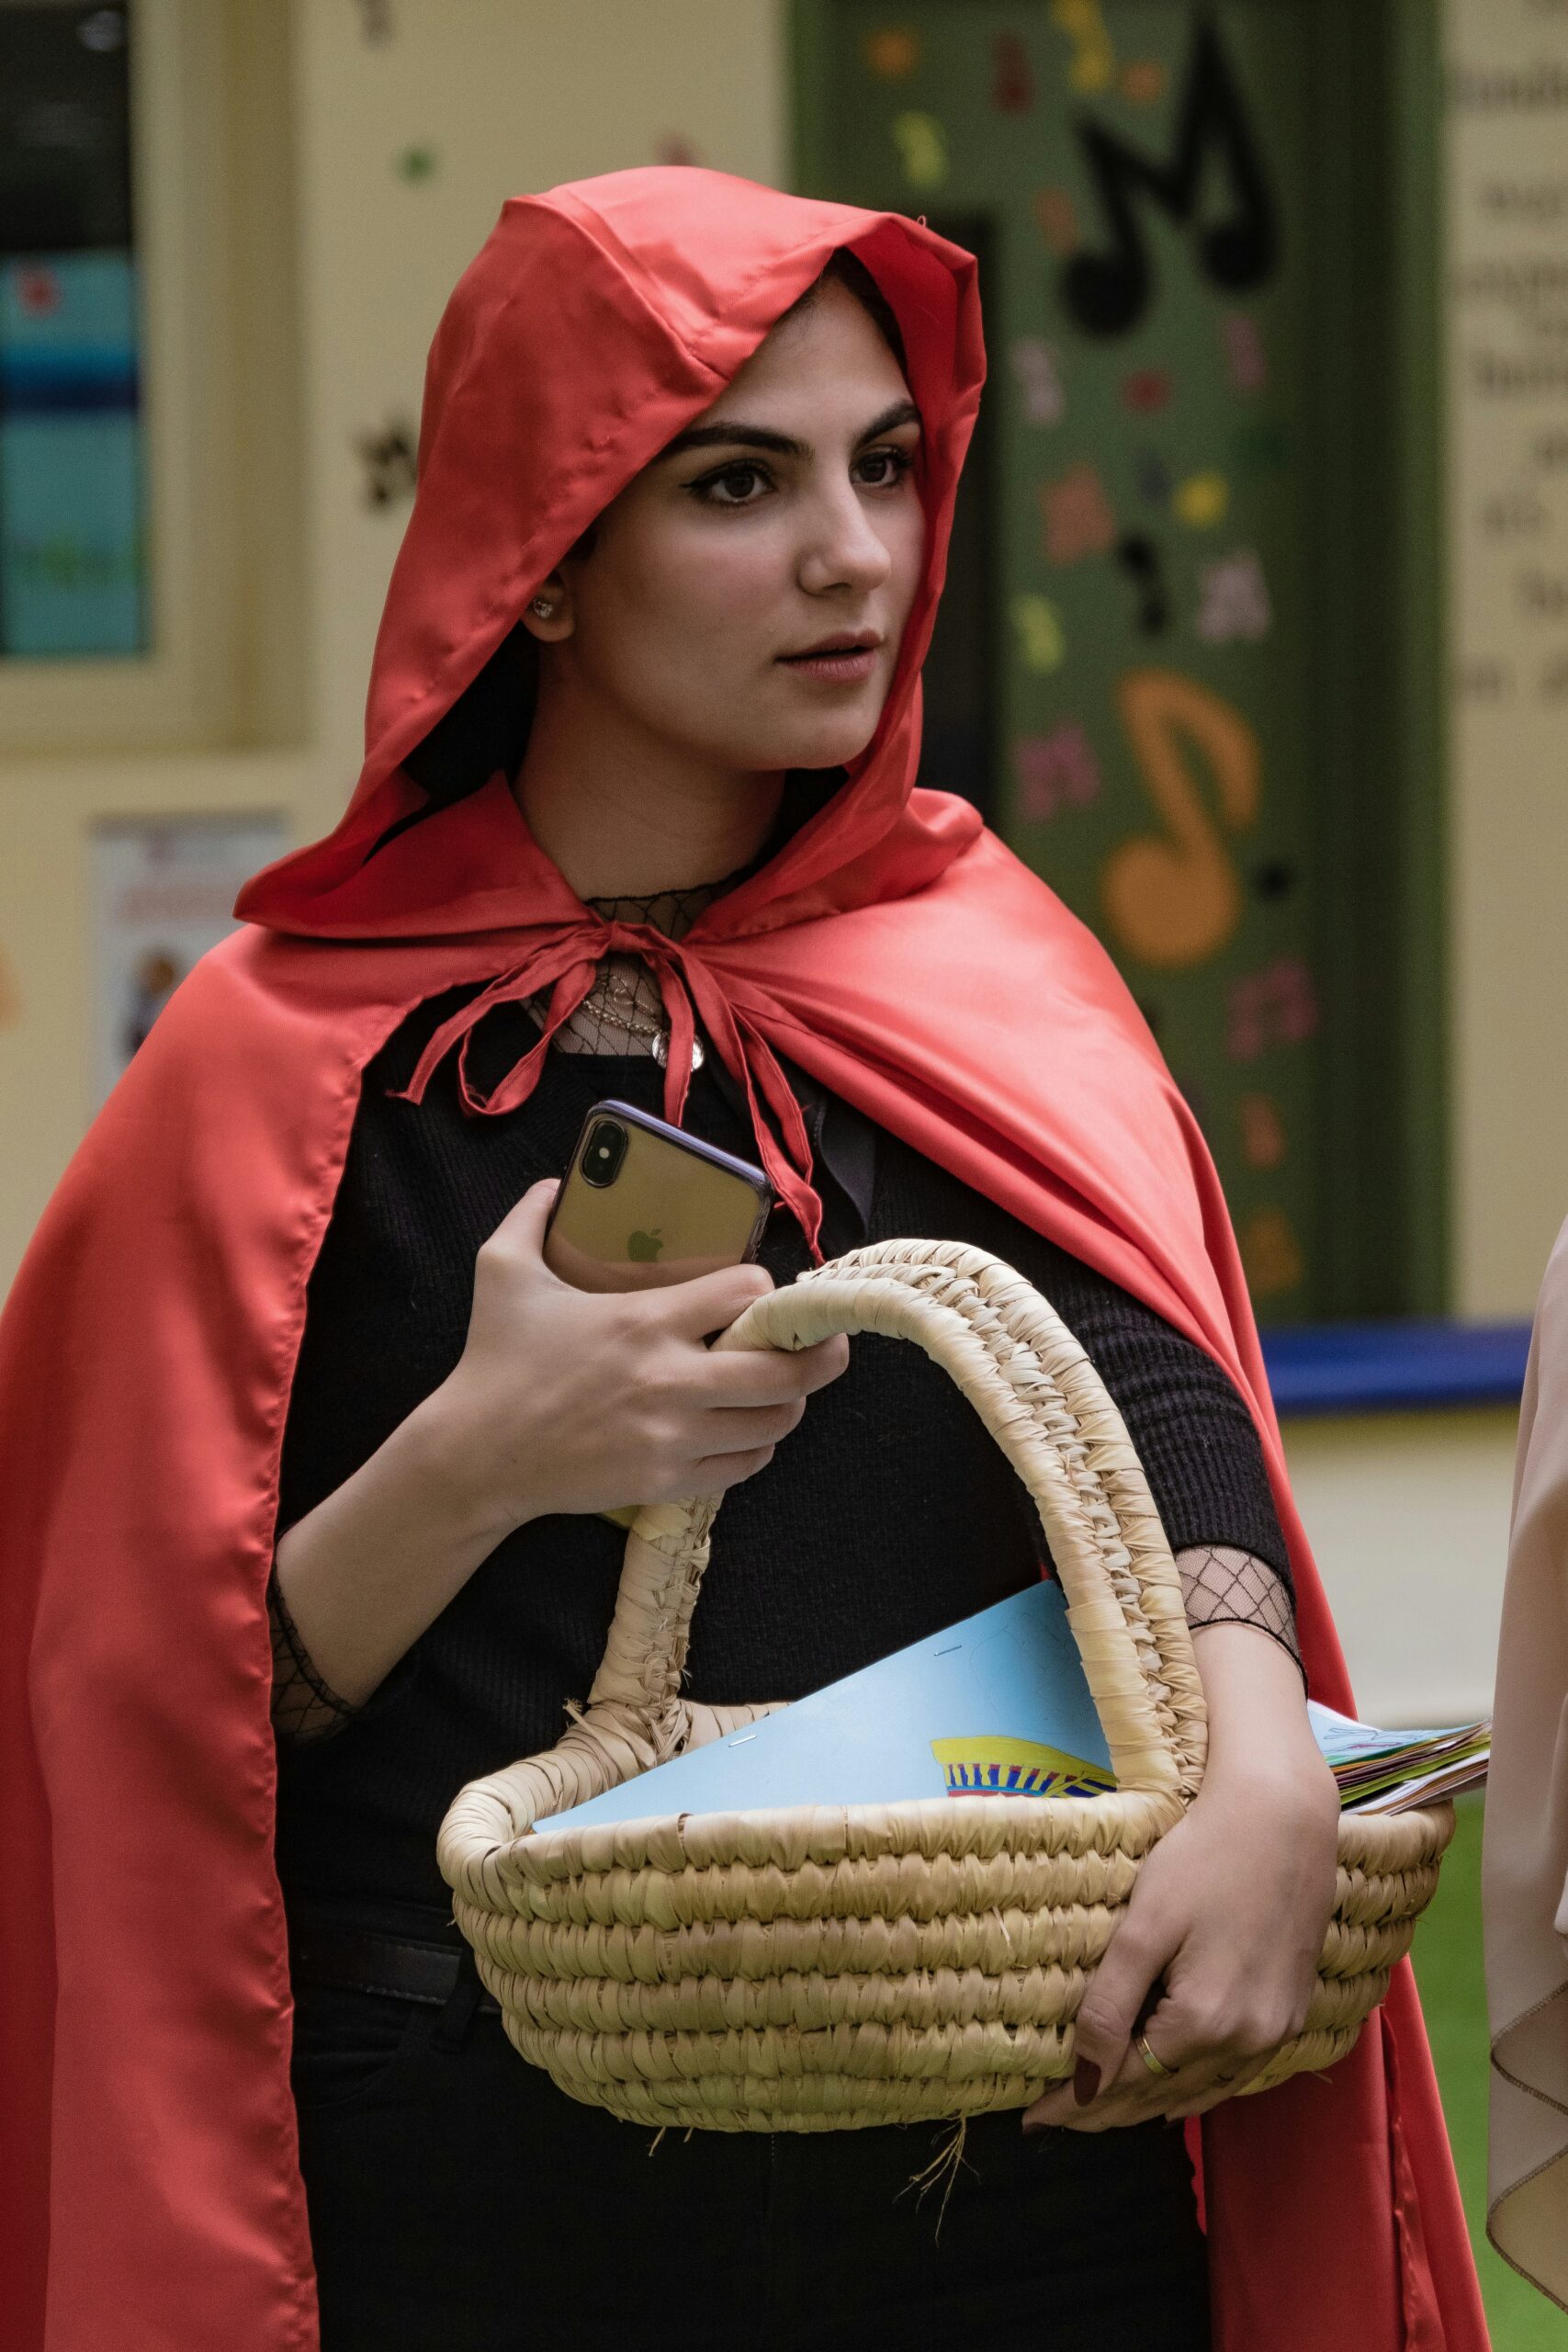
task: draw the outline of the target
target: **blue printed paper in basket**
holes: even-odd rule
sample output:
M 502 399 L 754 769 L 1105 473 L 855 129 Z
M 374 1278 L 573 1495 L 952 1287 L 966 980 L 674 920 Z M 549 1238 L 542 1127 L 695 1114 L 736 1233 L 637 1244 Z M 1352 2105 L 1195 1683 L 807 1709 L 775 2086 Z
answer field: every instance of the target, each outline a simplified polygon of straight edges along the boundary
M 1094 1796 L 1114 1786 L 1108 1752 L 1066 1618 L 1064 1597 L 1056 1585 L 1043 1582 L 794 1703 L 777 1714 L 695 1750 L 538 1826 L 550 1828 L 693 1812 L 724 1812 L 816 1804 L 882 1804 L 949 1795 Z

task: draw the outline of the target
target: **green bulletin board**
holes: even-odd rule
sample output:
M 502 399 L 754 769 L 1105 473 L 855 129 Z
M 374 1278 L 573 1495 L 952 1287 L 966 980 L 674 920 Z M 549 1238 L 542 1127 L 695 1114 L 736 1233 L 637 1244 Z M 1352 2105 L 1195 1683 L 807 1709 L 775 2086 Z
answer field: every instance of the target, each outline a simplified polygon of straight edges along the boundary
M 804 12 L 800 111 L 805 185 L 845 200 L 918 213 L 982 253 L 989 367 L 979 532 L 989 616 L 987 812 L 1005 839 L 1107 942 L 1145 1012 L 1220 1165 L 1260 1317 L 1294 1322 L 1339 1304 L 1322 1265 L 1337 1210 L 1325 1143 L 1334 1125 L 1324 1066 L 1352 1008 L 1333 1001 L 1320 951 L 1334 926 L 1328 836 L 1317 806 L 1326 680 L 1314 613 L 1322 571 L 1303 401 L 1314 379 L 1310 342 L 1314 67 L 1303 5 L 1252 0 L 1206 10 L 1165 0 L 832 0 Z M 932 759 L 923 780 L 968 787 Z

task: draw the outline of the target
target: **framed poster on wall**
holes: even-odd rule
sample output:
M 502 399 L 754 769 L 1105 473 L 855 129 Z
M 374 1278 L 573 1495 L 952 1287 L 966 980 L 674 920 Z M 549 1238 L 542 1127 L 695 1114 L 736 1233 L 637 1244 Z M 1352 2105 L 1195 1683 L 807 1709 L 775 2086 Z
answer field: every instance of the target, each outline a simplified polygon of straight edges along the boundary
M 257 869 L 281 855 L 289 845 L 288 827 L 281 813 L 261 812 L 106 820 L 94 829 L 90 843 L 93 967 L 93 1108 L 102 1104 L 191 966 L 235 927 L 231 910 L 241 887 Z

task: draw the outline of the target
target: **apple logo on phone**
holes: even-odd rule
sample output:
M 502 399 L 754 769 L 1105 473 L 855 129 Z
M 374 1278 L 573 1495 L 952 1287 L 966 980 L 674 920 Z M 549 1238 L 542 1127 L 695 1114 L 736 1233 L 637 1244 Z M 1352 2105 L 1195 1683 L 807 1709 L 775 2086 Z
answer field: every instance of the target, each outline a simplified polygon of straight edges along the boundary
M 657 1261 L 662 1250 L 661 1227 L 647 1231 L 636 1230 L 628 1237 L 627 1254 L 632 1262 L 647 1263 Z

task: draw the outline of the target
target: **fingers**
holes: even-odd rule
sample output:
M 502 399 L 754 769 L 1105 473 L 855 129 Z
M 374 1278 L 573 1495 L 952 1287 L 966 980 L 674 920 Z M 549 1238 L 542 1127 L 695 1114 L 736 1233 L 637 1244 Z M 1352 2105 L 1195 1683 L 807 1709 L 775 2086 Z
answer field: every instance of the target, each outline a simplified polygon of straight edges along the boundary
M 708 1334 L 727 1328 L 756 1299 L 768 1295 L 775 1287 L 772 1277 L 762 1266 L 750 1263 L 726 1268 L 642 1294 L 651 1307 L 658 1307 L 674 1334 L 694 1340 L 705 1340 Z
M 782 1406 L 809 1396 L 839 1377 L 849 1363 L 849 1342 L 844 1334 L 835 1334 L 802 1351 L 764 1350 L 708 1351 L 700 1373 L 702 1393 L 710 1405 L 728 1410 Z
M 545 1232 L 561 1180 L 547 1177 L 531 1185 L 495 1227 L 485 1246 L 493 1254 L 499 1247 L 536 1257 L 541 1255 Z
M 1140 1932 L 1137 1918 L 1130 1912 L 1123 1919 L 1098 1967 L 1079 2011 L 1076 2028 L 1074 2090 L 1079 2104 L 1087 2104 L 1126 2072 L 1129 2059 L 1145 2072 L 1130 2045 L 1136 2022 L 1145 2009 L 1155 1981 L 1172 1955 L 1174 1945 L 1163 1945 Z

